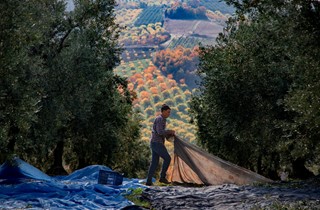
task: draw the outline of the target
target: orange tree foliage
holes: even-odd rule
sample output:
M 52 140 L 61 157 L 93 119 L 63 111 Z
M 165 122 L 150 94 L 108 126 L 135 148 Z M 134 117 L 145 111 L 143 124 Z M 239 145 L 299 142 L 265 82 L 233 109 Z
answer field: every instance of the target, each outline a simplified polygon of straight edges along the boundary
M 171 75 L 168 77 L 173 77 L 177 81 L 182 79 L 186 79 L 186 83 L 188 84 L 192 83 L 195 77 L 196 77 L 195 72 L 197 68 L 199 55 L 197 48 L 189 49 L 191 48 L 185 48 L 181 46 L 176 47 L 178 48 L 172 49 L 168 48 L 157 52 L 156 53 L 153 60 L 155 65 L 166 75 Z
M 175 80 L 171 79 L 169 79 L 169 83 L 171 87 L 173 87 L 177 86 L 177 82 Z
M 134 85 L 132 83 L 128 83 L 128 88 L 131 92 L 134 88 Z
M 161 89 L 161 92 L 166 90 L 167 88 L 167 87 L 166 83 L 162 82 L 164 83 L 160 83 L 159 85 Z
M 173 74 L 165 75 L 148 59 L 146 62 L 139 62 L 124 63 L 125 67 L 130 67 L 136 69 L 140 66 L 144 70 L 140 72 L 136 71 L 134 73 L 128 68 L 118 68 L 118 70 L 129 75 L 128 82 L 128 86 L 131 93 L 136 95 L 133 98 L 133 104 L 136 111 L 140 112 L 140 116 L 142 120 L 143 118 L 142 127 L 146 129 L 141 132 L 141 139 L 148 141 L 151 134 L 150 126 L 151 127 L 154 120 L 154 117 L 160 114 L 160 109 L 163 104 L 166 103 L 171 106 L 172 112 L 172 116 L 168 125 L 168 129 L 180 129 L 179 136 L 188 141 L 195 141 L 194 130 L 194 125 L 189 124 L 190 118 L 187 111 L 187 99 L 190 98 L 190 90 L 188 93 L 186 84 L 180 84 L 174 80 Z M 131 73 L 123 72 L 125 70 Z M 190 136 L 186 136 L 189 132 Z
M 150 90 L 151 93 L 154 94 L 158 94 L 158 88 L 154 87 L 151 87 Z
M 146 73 L 154 73 L 156 71 L 156 67 L 154 66 L 150 66 L 143 71 Z
M 141 78 L 140 78 L 135 81 L 139 84 L 137 85 L 144 85 L 144 80 Z
M 145 74 L 146 81 L 147 80 L 153 80 L 153 75 L 150 73 L 149 73 Z
M 162 76 L 157 76 L 157 78 L 158 82 L 163 83 L 164 81 L 164 77 Z
M 149 99 L 150 95 L 147 91 L 141 91 L 140 94 L 141 99 Z
M 155 87 L 156 85 L 154 81 L 152 80 L 150 80 L 146 82 L 146 85 L 149 87 Z
M 142 25 L 138 27 L 132 27 L 127 31 L 123 31 L 121 34 L 120 43 L 121 43 L 127 46 L 130 45 L 158 45 L 165 42 L 170 39 L 170 33 L 166 31 L 162 26 L 161 28 L 161 23 L 156 23 L 154 24 L 153 23 L 146 25 Z

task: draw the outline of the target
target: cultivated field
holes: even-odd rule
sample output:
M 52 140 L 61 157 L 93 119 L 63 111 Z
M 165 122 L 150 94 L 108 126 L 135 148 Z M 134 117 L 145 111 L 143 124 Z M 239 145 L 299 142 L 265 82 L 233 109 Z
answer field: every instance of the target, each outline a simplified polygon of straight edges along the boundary
M 166 31 L 173 35 L 187 35 L 192 36 L 190 35 L 198 36 L 204 38 L 216 38 L 221 31 L 222 33 L 223 27 L 223 26 L 215 22 L 202 20 L 180 20 L 170 19 L 166 18 L 164 23 L 164 27 Z

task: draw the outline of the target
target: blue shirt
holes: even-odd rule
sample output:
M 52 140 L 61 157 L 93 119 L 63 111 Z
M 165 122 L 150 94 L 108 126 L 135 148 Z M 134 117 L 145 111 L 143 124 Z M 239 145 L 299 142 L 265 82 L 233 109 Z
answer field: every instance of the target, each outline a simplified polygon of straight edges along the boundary
M 166 135 L 167 135 L 168 131 L 166 129 L 166 118 L 163 118 L 162 115 L 158 115 L 154 121 L 153 125 L 152 130 L 151 142 L 155 142 L 164 143 Z

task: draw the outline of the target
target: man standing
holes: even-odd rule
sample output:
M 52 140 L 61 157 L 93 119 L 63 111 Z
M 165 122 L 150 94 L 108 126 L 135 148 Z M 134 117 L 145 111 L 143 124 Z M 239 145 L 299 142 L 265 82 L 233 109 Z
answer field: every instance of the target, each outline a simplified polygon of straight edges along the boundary
M 152 130 L 152 134 L 150 142 L 150 146 L 152 153 L 152 160 L 149 168 L 148 173 L 146 184 L 146 185 L 151 186 L 152 184 L 152 177 L 154 174 L 159 162 L 159 157 L 161 157 L 164 161 L 163 160 L 162 170 L 161 170 L 159 182 L 168 184 L 169 183 L 167 179 L 166 178 L 166 173 L 170 164 L 171 158 L 164 144 L 165 140 L 165 138 L 168 138 L 175 135 L 175 131 L 173 130 L 166 130 L 166 119 L 170 116 L 171 110 L 169 106 L 165 104 L 161 106 L 161 115 L 157 116 L 153 124 Z

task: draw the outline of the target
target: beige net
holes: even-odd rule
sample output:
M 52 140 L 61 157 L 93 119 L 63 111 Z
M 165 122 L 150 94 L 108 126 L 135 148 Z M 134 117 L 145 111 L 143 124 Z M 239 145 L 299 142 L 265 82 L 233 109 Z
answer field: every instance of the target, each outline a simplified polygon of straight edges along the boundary
M 240 185 L 250 184 L 260 182 L 271 182 L 273 181 L 260 175 L 254 172 L 236 165 L 212 155 L 202 150 L 196 146 L 192 144 L 182 140 L 178 137 L 175 137 L 174 144 L 174 155 L 172 164 L 169 170 L 168 175 L 169 181 L 173 182 L 184 183 L 200 184 L 211 185 L 216 185 L 230 183 Z

